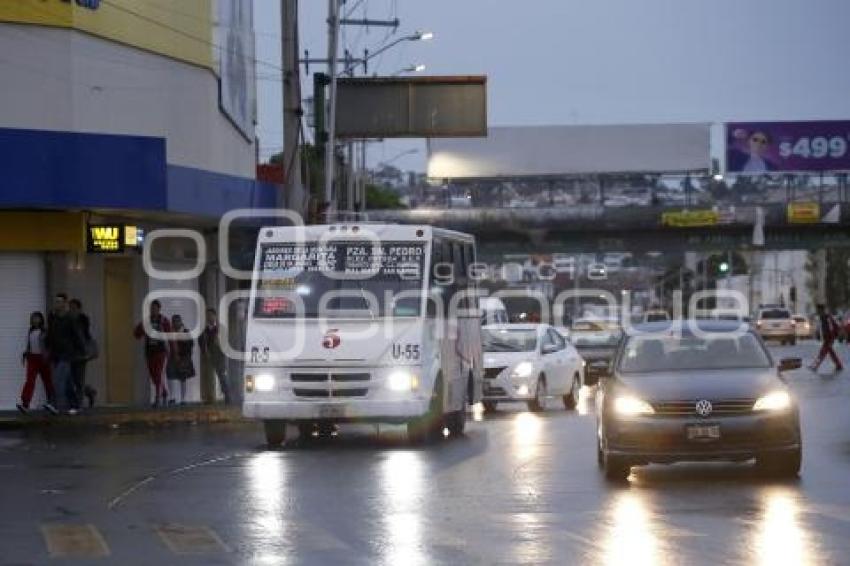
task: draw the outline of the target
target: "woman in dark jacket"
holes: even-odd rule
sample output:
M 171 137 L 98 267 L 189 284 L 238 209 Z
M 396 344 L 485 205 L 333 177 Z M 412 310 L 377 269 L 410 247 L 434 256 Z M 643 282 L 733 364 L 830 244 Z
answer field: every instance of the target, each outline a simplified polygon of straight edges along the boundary
M 21 402 L 16 404 L 17 409 L 24 414 L 28 413 L 35 387 L 36 378 L 40 375 L 45 391 L 47 401 L 42 408 L 53 414 L 58 414 L 55 404 L 55 392 L 51 376 L 46 344 L 47 334 L 44 316 L 40 311 L 31 313 L 30 320 L 30 326 L 22 359 L 26 369 L 26 379 L 21 395 Z
M 190 336 L 188 329 L 183 325 L 182 318 L 178 313 L 172 316 L 172 333 L 186 333 L 186 338 L 173 340 L 169 349 L 170 353 L 166 368 L 166 375 L 171 382 L 170 389 L 174 396 L 176 391 L 175 382 L 179 382 L 180 398 L 179 404 L 185 405 L 187 400 L 187 380 L 195 375 L 195 371 L 192 356 L 194 343 Z M 172 397 L 170 404 L 177 403 L 176 399 Z

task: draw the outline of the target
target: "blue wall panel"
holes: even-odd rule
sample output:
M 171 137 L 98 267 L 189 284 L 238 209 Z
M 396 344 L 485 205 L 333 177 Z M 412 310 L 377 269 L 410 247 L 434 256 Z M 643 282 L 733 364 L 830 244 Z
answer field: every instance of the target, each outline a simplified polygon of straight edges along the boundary
M 9 129 L 0 129 L 0 206 L 14 208 L 109 208 L 165 210 L 167 201 L 165 140 L 157 138 Z
M 166 141 L 160 138 L 11 129 L 0 129 L 0 208 L 115 209 L 162 211 L 210 217 L 217 217 L 234 208 L 273 207 L 275 202 L 275 186 L 257 183 L 254 179 L 225 175 L 203 170 L 166 164 Z

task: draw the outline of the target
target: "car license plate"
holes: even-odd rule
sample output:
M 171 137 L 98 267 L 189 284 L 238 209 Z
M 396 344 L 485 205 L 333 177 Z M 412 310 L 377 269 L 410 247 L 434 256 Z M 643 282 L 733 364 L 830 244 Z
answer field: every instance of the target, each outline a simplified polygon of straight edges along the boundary
M 345 407 L 341 405 L 329 404 L 319 406 L 318 416 L 321 418 L 341 418 L 345 416 Z
M 716 425 L 689 425 L 686 430 L 688 440 L 720 440 L 720 426 L 715 424 Z

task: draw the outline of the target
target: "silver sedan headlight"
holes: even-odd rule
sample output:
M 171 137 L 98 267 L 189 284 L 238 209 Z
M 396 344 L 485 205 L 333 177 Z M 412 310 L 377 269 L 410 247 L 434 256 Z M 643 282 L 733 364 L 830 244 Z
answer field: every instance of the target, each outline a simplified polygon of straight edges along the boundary
M 534 366 L 532 362 L 528 361 L 522 361 L 515 366 L 512 372 L 512 377 L 521 378 L 527 378 L 531 376 L 533 372 Z

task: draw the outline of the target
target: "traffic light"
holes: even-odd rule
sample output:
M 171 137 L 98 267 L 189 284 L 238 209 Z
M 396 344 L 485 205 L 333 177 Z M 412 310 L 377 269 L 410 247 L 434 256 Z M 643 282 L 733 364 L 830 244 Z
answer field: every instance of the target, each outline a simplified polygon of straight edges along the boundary
M 797 300 L 797 291 L 795 286 L 791 286 L 789 290 L 789 296 L 791 303 L 795 305 Z
M 729 263 L 724 261 L 719 264 L 719 272 L 724 274 L 728 272 L 729 270 Z

